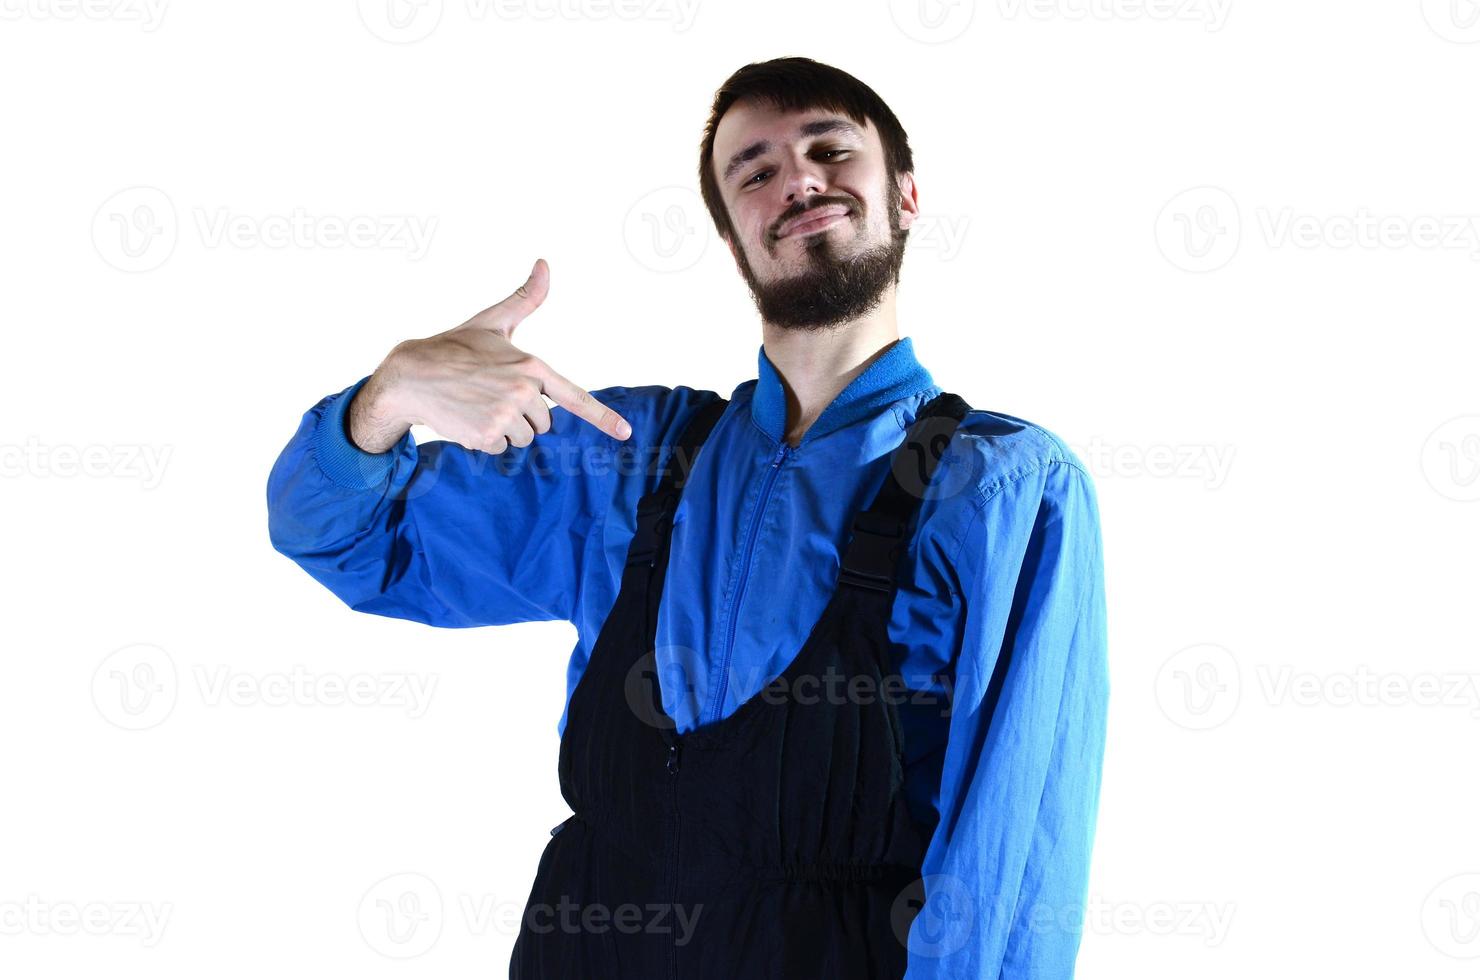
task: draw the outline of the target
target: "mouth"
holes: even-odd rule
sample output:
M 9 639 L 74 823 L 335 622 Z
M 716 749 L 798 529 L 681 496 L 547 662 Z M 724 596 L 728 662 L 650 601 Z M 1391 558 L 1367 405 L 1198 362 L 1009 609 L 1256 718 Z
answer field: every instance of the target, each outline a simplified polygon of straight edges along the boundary
M 821 231 L 841 221 L 849 215 L 849 209 L 842 205 L 828 205 L 808 211 L 784 225 L 777 238 L 793 237 Z

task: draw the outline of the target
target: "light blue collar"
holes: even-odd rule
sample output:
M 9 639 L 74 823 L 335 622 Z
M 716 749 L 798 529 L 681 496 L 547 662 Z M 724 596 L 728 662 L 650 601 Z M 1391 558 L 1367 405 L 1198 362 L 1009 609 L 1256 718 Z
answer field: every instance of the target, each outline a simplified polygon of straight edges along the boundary
M 894 402 L 934 387 L 933 377 L 915 357 L 911 338 L 905 337 L 893 343 L 839 393 L 803 435 L 802 444 L 864 418 L 875 415 Z M 752 402 L 752 418 L 760 428 L 778 442 L 782 441 L 786 425 L 786 395 L 778 372 L 767 356 L 763 344 L 758 353 L 758 378 Z

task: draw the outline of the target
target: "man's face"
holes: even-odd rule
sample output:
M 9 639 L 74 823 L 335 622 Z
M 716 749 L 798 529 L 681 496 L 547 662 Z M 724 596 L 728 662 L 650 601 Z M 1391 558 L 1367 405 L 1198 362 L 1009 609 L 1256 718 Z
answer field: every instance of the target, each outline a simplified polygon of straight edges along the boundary
M 861 127 L 846 116 L 831 110 L 782 112 L 754 100 L 739 100 L 723 115 L 715 133 L 714 173 L 738 238 L 728 243 L 764 321 L 786 328 L 819 330 L 852 320 L 876 308 L 885 290 L 897 281 L 908 228 L 919 214 L 912 176 L 897 178 L 886 167 L 881 139 L 871 120 Z

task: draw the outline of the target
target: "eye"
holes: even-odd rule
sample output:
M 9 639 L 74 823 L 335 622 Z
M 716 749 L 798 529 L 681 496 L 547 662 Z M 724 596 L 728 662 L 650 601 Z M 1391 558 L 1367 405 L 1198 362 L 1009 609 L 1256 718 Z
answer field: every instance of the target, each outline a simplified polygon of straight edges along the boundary
M 846 149 L 830 149 L 826 150 L 818 151 L 818 156 L 826 158 L 838 154 L 846 154 L 850 152 Z M 755 186 L 758 179 L 763 178 L 769 175 L 770 171 L 761 171 L 751 177 L 745 182 L 744 186 Z

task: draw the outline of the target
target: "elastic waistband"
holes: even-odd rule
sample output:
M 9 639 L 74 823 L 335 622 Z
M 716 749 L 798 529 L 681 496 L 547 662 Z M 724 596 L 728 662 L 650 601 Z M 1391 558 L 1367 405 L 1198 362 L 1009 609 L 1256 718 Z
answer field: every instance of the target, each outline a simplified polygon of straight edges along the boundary
M 838 861 L 790 862 L 771 865 L 750 865 L 727 861 L 710 863 L 688 856 L 680 872 L 688 880 L 720 882 L 840 882 L 904 884 L 920 878 L 920 866 L 893 862 Z M 608 856 L 619 855 L 625 862 L 658 868 L 661 864 L 661 856 L 645 857 L 629 848 L 612 831 L 609 823 L 582 812 L 575 812 L 551 832 L 553 837 L 576 821 L 613 846 L 602 852 Z

